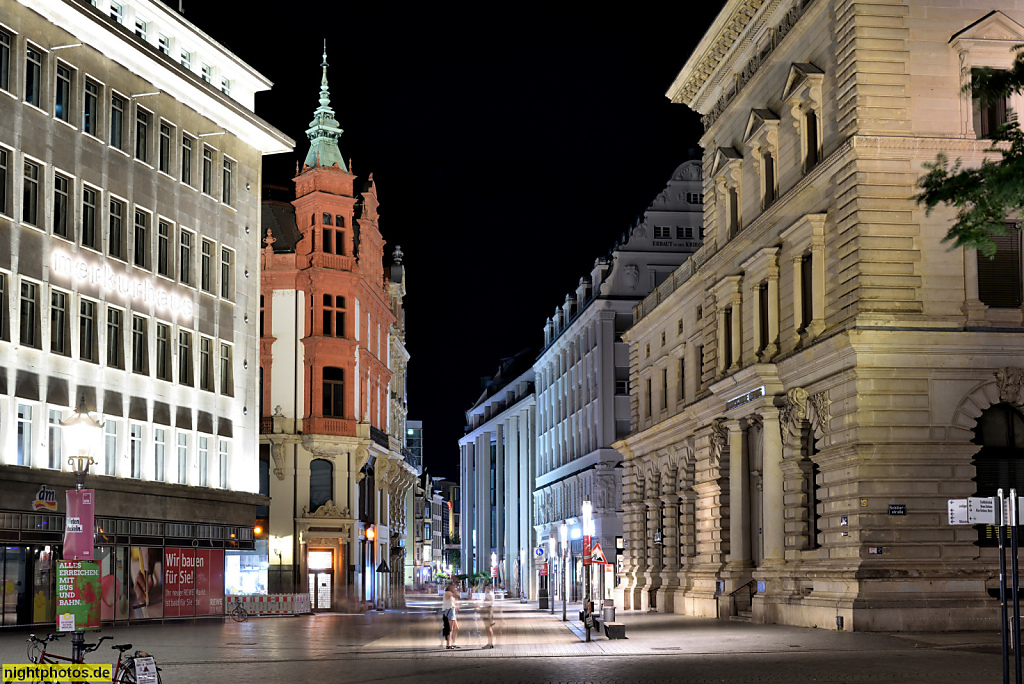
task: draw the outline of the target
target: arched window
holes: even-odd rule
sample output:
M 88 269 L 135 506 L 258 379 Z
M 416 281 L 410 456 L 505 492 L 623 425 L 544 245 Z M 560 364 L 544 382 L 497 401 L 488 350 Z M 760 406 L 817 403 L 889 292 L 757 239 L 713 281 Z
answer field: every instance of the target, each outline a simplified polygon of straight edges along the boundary
M 322 221 L 323 225 L 328 226 L 332 225 L 332 221 L 331 214 L 325 212 L 322 215 Z
M 344 372 L 342 368 L 328 367 L 323 367 L 323 416 L 328 417 L 344 418 Z
M 1003 488 L 1004 494 L 1008 496 L 1010 488 L 1016 488 L 1018 495 L 1024 492 L 1024 415 L 1009 404 L 999 403 L 984 411 L 977 421 L 972 442 L 982 446 L 973 459 L 976 470 L 977 497 L 995 497 L 999 488 Z M 978 546 L 997 546 L 996 526 L 978 525 Z
M 309 511 L 313 512 L 323 505 L 329 500 L 333 500 L 333 463 L 323 459 L 315 459 L 310 464 L 309 497 Z
M 339 227 L 344 227 L 345 225 L 345 221 L 344 216 L 340 215 L 336 215 L 335 219 L 336 217 L 335 225 Z

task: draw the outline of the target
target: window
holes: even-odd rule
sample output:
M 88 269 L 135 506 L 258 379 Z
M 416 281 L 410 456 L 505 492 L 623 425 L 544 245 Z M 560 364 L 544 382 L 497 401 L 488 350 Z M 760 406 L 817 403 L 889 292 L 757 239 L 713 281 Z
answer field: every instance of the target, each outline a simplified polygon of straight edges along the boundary
M 32 406 L 19 403 L 17 409 L 17 465 L 30 466 L 32 462 Z
M 345 298 L 340 296 L 333 296 L 326 293 L 323 297 L 323 335 L 329 336 L 343 337 L 345 332 Z
M 204 81 L 208 83 L 212 83 L 212 74 L 213 70 L 211 66 L 207 64 L 203 63 L 201 67 L 201 74 Z
M 820 162 L 820 153 L 818 135 L 818 126 L 817 115 L 814 110 L 808 110 L 804 116 L 804 132 L 805 140 L 804 173 L 808 172 Z
M 191 273 L 191 263 L 192 235 L 189 231 L 182 230 L 180 233 L 180 254 L 179 265 L 180 281 L 185 284 L 192 284 Z
M 6 150 L 0 149 L 0 213 L 9 214 L 7 204 L 8 190 L 8 172 L 9 156 Z
M 208 437 L 200 435 L 198 441 L 198 460 L 199 478 L 198 485 L 204 487 L 208 486 Z
M 616 395 L 629 395 L 629 380 L 616 380 Z
M 68 238 L 68 227 L 69 221 L 68 217 L 69 197 L 69 179 L 61 175 L 55 174 L 54 179 L 54 192 L 52 222 L 53 234 L 64 238 Z
M 671 227 L 665 226 L 654 226 L 654 239 L 671 239 Z
M 776 198 L 775 169 L 775 160 L 770 150 L 763 150 L 761 163 L 762 167 L 762 208 L 766 209 L 773 204 Z
M 230 206 L 232 203 L 232 180 L 234 169 L 234 162 L 225 158 L 223 161 L 222 190 L 222 202 Z
M 123 349 L 122 326 L 122 313 L 119 309 L 108 308 L 107 317 L 107 365 L 114 368 L 123 368 Z
M 130 426 L 130 477 L 136 479 L 141 479 L 142 443 L 142 426 L 133 422 Z
M 211 357 L 212 351 L 212 341 L 210 338 L 200 337 L 199 362 L 199 385 L 200 389 L 208 391 L 214 391 L 212 372 L 212 361 Z
M 200 281 L 201 289 L 206 292 L 213 292 L 212 272 L 213 243 L 204 239 L 201 243 L 201 268 Z
M 148 24 L 142 19 L 137 17 L 135 23 L 135 35 L 142 40 L 147 40 Z
M 693 239 L 693 227 L 676 227 L 676 239 Z
M 647 418 L 652 418 L 652 380 L 648 377 L 645 381 L 645 414 Z
M 309 499 L 309 511 L 314 512 L 328 501 L 333 499 L 333 464 L 325 459 L 315 459 L 310 462 Z
M 188 444 L 188 436 L 183 433 L 179 433 L 177 439 L 177 480 L 178 484 L 187 484 L 187 466 Z
M 660 343 L 662 347 L 664 347 L 666 343 L 666 332 L 662 330 L 661 334 Z
M 132 325 L 132 369 L 134 373 L 149 375 L 148 363 L 148 344 L 146 319 L 139 316 L 133 316 Z
M 28 103 L 37 107 L 41 106 L 42 64 L 42 53 L 30 46 L 26 50 L 25 100 Z
M 117 435 L 117 421 L 107 418 L 104 423 L 105 441 L 104 468 L 104 473 L 109 476 L 116 476 Z
M 83 246 L 95 249 L 99 248 L 98 244 L 96 226 L 97 198 L 97 193 L 94 189 L 87 187 L 83 187 L 82 208 L 82 231 L 81 238 Z
M 799 331 L 802 332 L 809 326 L 813 318 L 813 304 L 812 300 L 813 292 L 812 261 L 812 255 L 808 254 L 803 257 L 801 264 L 801 280 L 800 284 L 801 294 L 801 321 Z
M 0 273 L 0 339 L 8 340 L 8 319 L 8 296 L 7 275 Z
M 38 285 L 23 281 L 21 285 L 20 306 L 20 341 L 23 346 L 38 347 L 37 321 L 38 311 Z
M 116 149 L 123 150 L 123 134 L 124 114 L 125 104 L 124 99 L 117 95 L 112 95 L 111 100 L 110 131 L 110 145 Z
M 1022 303 L 1022 288 L 1021 231 L 1011 227 L 1010 235 L 993 236 L 997 250 L 994 256 L 990 259 L 980 254 L 977 255 L 978 291 L 981 302 L 993 308 L 1019 308 Z
M 684 328 L 683 319 L 681 318 L 677 320 L 677 336 L 682 336 L 684 333 Z
M 170 225 L 166 222 L 162 220 L 158 222 L 157 263 L 157 274 L 170 277 L 170 258 L 169 254 L 170 246 Z
M 323 416 L 328 417 L 344 418 L 344 369 L 324 366 L 322 373 L 323 381 Z
M 220 343 L 220 381 L 221 393 L 228 396 L 233 396 L 233 390 L 232 367 L 231 360 L 232 356 L 231 351 L 231 345 Z
M 230 80 L 226 78 L 222 78 L 221 92 L 226 95 L 230 95 L 231 84 Z
M 181 182 L 187 185 L 192 185 L 192 165 L 193 143 L 192 139 L 187 136 L 183 135 L 182 138 L 181 178 Z
M 664 367 L 661 371 L 661 409 L 665 411 L 668 407 L 668 370 Z
M 39 205 L 39 187 L 40 169 L 38 165 L 34 163 L 26 161 L 24 167 L 23 208 L 23 213 L 22 218 L 23 222 L 34 226 L 38 225 Z
M 192 338 L 191 333 L 184 331 L 179 331 L 178 370 L 178 383 L 185 385 L 192 386 L 193 382 L 192 375 Z
M 221 253 L 221 281 L 220 283 L 221 297 L 225 299 L 230 299 L 232 295 L 231 287 L 232 283 L 232 251 L 226 248 L 222 248 Z
M 150 124 L 151 115 L 143 109 L 136 107 L 135 155 L 137 159 L 143 162 L 148 162 L 148 132 Z
M 149 268 L 148 260 L 149 252 L 148 236 L 149 236 L 148 228 L 149 218 L 148 214 L 136 209 L 135 214 L 134 232 L 133 261 L 134 265 L 143 268 Z
M 156 377 L 162 380 L 171 381 L 170 350 L 170 326 L 165 324 L 157 323 L 156 346 Z
M 344 216 L 340 215 L 336 215 L 335 218 L 335 225 L 339 227 L 344 227 L 345 225 L 345 220 Z
M 685 395 L 685 360 L 682 358 L 677 359 L 676 376 L 677 389 L 676 396 L 676 401 L 680 402 L 684 401 Z
M 1006 97 L 993 100 L 984 100 L 978 97 L 972 97 L 972 109 L 975 134 L 979 139 L 986 138 L 992 138 L 1002 125 L 1008 122 L 1008 103 Z M 972 69 L 972 81 L 976 81 L 982 70 Z
M 688 192 L 686 195 L 686 200 L 688 204 L 703 204 L 704 198 L 702 193 L 692 193 Z
M 729 238 L 738 233 L 740 229 L 739 209 L 738 190 L 733 186 L 728 188 L 727 193 L 727 224 Z
M 48 436 L 48 467 L 52 469 L 60 470 L 62 465 L 62 450 L 61 423 L 62 418 L 61 411 L 50 409 L 49 413 Z
M 70 346 L 68 338 L 67 310 L 68 294 L 54 290 L 51 293 L 50 324 L 50 334 L 51 352 L 56 354 L 65 355 L 70 355 Z
M 645 344 L 645 359 L 649 358 L 650 356 L 651 350 L 650 343 Z
M 202 192 L 208 195 L 212 195 L 212 174 L 214 153 L 212 149 L 204 146 L 203 153 L 202 180 Z
M 332 225 L 331 214 L 325 212 L 322 216 L 322 221 L 323 225 L 328 226 Z
M 83 299 L 80 303 L 79 331 L 80 335 L 80 358 L 85 361 L 93 362 L 97 362 L 96 345 L 96 303 Z
M 723 371 L 728 369 L 732 366 L 734 358 L 733 341 L 732 331 L 733 327 L 732 323 L 733 319 L 733 309 L 730 306 L 723 311 L 721 332 L 722 338 L 721 347 L 723 351 L 722 368 Z
M 759 354 L 764 351 L 770 341 L 769 336 L 769 306 L 768 287 L 767 283 L 761 283 L 757 289 L 757 294 L 759 341 L 757 352 Z
M 71 95 L 71 70 L 66 66 L 58 63 L 56 71 L 57 80 L 56 80 L 55 103 L 54 113 L 56 118 L 66 122 L 70 122 Z
M 191 72 L 191 60 L 192 56 L 190 52 L 184 49 L 180 50 L 180 63 L 183 68 Z
M 171 134 L 171 127 L 165 123 L 160 123 L 160 133 L 158 155 L 158 170 L 164 173 L 170 173 L 170 164 Z
M 165 481 L 165 464 L 166 442 L 166 429 L 154 429 L 154 479 L 159 482 Z
M 260 312 L 259 327 L 260 337 L 265 337 L 265 296 L 261 294 L 260 297 Z
M 158 34 L 158 50 L 165 55 L 170 56 L 170 39 L 166 36 L 162 34 Z
M 110 18 L 119 24 L 123 24 L 123 16 L 124 18 L 123 6 L 117 2 L 111 1 L 110 8 Z
M 99 85 L 91 80 L 86 79 L 85 86 L 85 90 L 82 127 L 84 133 L 94 136 L 98 136 L 99 132 Z
M 123 258 L 124 250 L 123 244 L 125 238 L 123 228 L 124 203 L 118 200 L 110 199 L 108 242 L 108 252 L 111 256 L 119 259 Z
M 228 440 L 219 440 L 218 455 L 218 486 L 223 489 L 228 488 L 227 477 L 228 447 Z
M 10 59 L 12 39 L 10 34 L 5 31 L 0 30 L 0 89 L 10 91 Z

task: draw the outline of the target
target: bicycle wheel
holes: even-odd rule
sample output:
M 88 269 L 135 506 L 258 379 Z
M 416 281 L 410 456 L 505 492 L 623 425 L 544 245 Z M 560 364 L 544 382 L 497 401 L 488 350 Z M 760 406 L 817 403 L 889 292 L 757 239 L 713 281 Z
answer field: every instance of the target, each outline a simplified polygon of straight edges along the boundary
M 242 622 L 247 621 L 248 615 L 244 609 L 240 606 L 237 606 L 232 610 L 231 615 L 232 619 L 237 622 Z
M 137 680 L 135 670 L 135 665 L 133 661 L 129 660 L 127 662 L 123 663 L 113 684 L 136 684 Z

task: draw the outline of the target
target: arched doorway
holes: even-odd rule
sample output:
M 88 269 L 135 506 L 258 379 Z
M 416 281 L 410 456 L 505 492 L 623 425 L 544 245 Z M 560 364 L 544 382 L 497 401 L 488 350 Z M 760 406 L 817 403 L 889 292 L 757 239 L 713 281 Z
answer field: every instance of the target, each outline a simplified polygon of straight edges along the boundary
M 1008 497 L 1010 488 L 1016 488 L 1018 496 L 1024 495 L 1024 414 L 1010 404 L 1000 403 L 987 408 L 977 420 L 972 443 L 980 445 L 981 449 L 975 455 L 973 460 L 976 470 L 975 481 L 977 485 L 976 496 L 985 497 L 995 496 L 1000 487 Z M 997 528 L 991 525 L 978 525 L 978 546 L 997 546 Z

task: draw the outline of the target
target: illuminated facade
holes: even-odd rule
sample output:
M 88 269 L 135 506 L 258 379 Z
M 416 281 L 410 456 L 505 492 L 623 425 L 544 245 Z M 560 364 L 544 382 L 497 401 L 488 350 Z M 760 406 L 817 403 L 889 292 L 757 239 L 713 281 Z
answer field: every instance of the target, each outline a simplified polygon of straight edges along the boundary
M 405 369 L 409 356 L 404 347 L 404 316 L 400 307 L 406 286 L 400 249 L 394 250 L 394 264 L 384 271 L 384 241 L 378 226 L 376 187 L 372 176 L 360 183 L 343 161 L 338 145 L 341 130 L 330 106 L 325 54 L 319 104 L 307 134 L 311 145 L 295 182 L 296 198 L 289 204 L 265 203 L 260 318 L 261 450 L 270 471 L 270 558 L 272 587 L 280 591 L 309 591 L 315 611 L 403 605 L 404 589 L 404 544 L 409 494 L 418 472 L 403 454 L 405 426 Z
M 60 424 L 81 403 L 106 422 L 91 453 L 97 462 L 85 483 L 96 490 L 98 555 L 112 587 L 102 606 L 104 619 L 174 616 L 222 612 L 224 589 L 258 591 L 259 577 L 238 575 L 241 567 L 256 567 L 253 528 L 259 506 L 257 404 L 257 329 L 259 192 L 262 154 L 287 152 L 295 143 L 253 114 L 254 94 L 271 88 L 267 80 L 162 3 L 143 0 L 120 3 L 23 0 L 7 3 L 0 19 L 0 347 L 0 544 L 2 625 L 53 621 L 53 558 L 59 554 L 64 518 L 64 489 L 74 487 L 67 459 L 83 445 L 66 443 Z M 175 601 L 177 588 L 163 583 L 163 564 L 209 567 L 223 577 L 205 605 Z M 142 603 L 128 592 L 142 558 L 159 589 Z
M 1024 426 L 1021 251 L 1019 230 L 1000 240 L 995 262 L 943 242 L 952 214 L 944 208 L 929 215 L 914 200 L 918 180 L 939 151 L 978 165 L 992 143 L 984 138 L 1005 115 L 1005 106 L 986 105 L 964 93 L 974 67 L 1008 68 L 1024 35 L 1024 14 L 1012 2 L 954 8 L 935 3 L 729 0 L 671 86 L 668 97 L 704 115 L 705 246 L 673 274 L 670 285 L 637 305 L 629 332 L 632 434 L 621 442 L 626 545 L 621 601 L 626 608 L 714 616 L 744 615 L 753 621 L 852 630 L 998 630 L 998 565 L 991 526 L 949 526 L 947 499 L 994 495 L 997 487 L 1024 489 L 1019 466 Z

